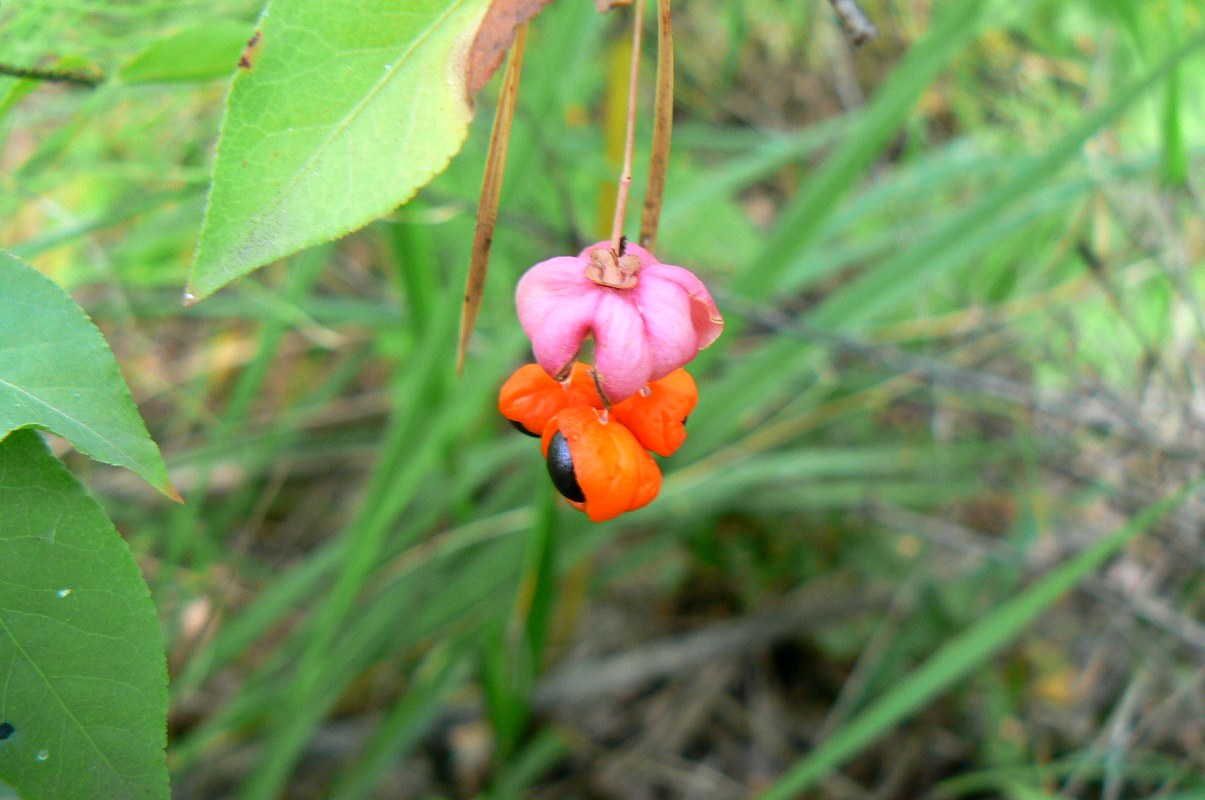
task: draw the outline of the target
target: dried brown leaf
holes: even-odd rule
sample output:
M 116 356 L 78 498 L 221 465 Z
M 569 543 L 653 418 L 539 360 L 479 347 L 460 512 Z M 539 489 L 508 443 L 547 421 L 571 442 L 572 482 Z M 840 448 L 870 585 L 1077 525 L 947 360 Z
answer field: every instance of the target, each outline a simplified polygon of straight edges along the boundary
M 492 131 L 484 175 L 462 312 L 456 368 L 457 374 L 463 373 L 469 340 L 479 312 L 483 296 L 490 251 L 492 246 L 511 130 L 523 61 L 527 29 L 525 24 L 518 27 L 509 65 L 506 72 Z
M 519 27 L 537 15 L 552 0 L 494 0 L 487 11 L 469 52 L 467 74 L 467 92 L 471 98 L 481 89 L 499 67 L 507 50 L 511 47 Z

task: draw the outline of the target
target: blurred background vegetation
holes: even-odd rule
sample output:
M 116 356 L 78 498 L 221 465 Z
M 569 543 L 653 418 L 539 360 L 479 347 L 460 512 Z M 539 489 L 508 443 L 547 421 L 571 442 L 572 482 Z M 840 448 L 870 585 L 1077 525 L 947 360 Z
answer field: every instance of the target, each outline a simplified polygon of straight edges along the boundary
M 624 14 L 599 15 L 586 0 L 556 0 L 533 27 L 484 309 L 464 378 L 453 376 L 454 337 L 497 79 L 485 91 L 467 148 L 417 199 L 365 230 L 267 269 L 186 310 L 179 300 L 200 224 L 230 61 L 260 11 L 257 0 L 28 1 L 0 7 L 0 63 L 110 75 L 94 88 L 0 78 L 0 244 L 68 287 L 106 332 L 187 504 L 172 508 L 130 475 L 71 459 L 138 553 L 161 611 L 173 681 L 170 758 L 177 798 L 412 798 L 416 797 L 745 798 L 769 788 L 820 742 L 870 730 L 808 797 L 1205 797 L 1205 545 L 1201 502 L 1182 504 L 990 657 L 985 653 L 926 688 L 908 681 L 931 655 L 1001 622 L 987 612 L 1201 473 L 1205 442 L 1202 167 L 1205 162 L 1205 4 L 1197 0 L 866 0 L 879 40 L 854 50 L 821 0 L 700 0 L 677 4 L 678 121 L 658 255 L 696 270 L 714 290 L 730 330 L 695 363 L 702 399 L 654 505 L 598 526 L 555 499 L 536 448 L 495 413 L 496 387 L 530 355 L 513 314 L 512 287 L 526 266 L 601 238 L 609 223 L 622 121 L 613 112 L 626 84 Z M 860 714 L 901 684 L 918 706 L 901 724 Z M 157 65 L 138 55 L 177 34 L 184 48 Z

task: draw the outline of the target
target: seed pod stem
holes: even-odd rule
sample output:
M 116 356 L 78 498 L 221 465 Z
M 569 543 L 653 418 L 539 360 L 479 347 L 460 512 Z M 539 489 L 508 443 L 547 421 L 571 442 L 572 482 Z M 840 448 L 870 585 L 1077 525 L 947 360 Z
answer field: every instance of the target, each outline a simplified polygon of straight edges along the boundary
M 674 97 L 674 60 L 670 0 L 658 0 L 658 56 L 654 122 L 648 180 L 640 227 L 639 244 L 647 249 L 653 249 L 656 237 L 667 175 L 672 133 Z
M 457 375 L 463 372 L 468 343 L 480 310 L 491 248 L 493 240 L 510 136 L 522 67 L 528 24 L 524 23 L 517 32 L 504 77 L 493 126 L 482 187 L 462 313 L 456 367 Z
M 636 0 L 634 14 L 632 49 L 629 77 L 629 90 L 623 167 L 620 178 L 611 235 L 611 250 L 618 256 L 620 252 L 623 225 L 631 182 L 633 149 L 636 119 L 637 89 L 640 54 L 640 46 L 643 30 L 643 20 L 645 8 L 644 0 Z

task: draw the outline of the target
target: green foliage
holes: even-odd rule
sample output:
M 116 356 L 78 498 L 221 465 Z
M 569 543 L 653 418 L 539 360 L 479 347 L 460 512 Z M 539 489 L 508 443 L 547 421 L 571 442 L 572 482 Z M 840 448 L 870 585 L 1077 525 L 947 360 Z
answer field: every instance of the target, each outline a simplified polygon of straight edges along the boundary
M 777 221 L 775 233 L 766 244 L 754 267 L 745 273 L 744 293 L 760 297 L 770 296 L 781 284 L 780 276 L 792 265 L 800 263 L 799 254 L 812 247 L 826 220 L 836 209 L 840 200 L 892 137 L 926 88 L 957 53 L 971 42 L 979 29 L 978 23 L 988 0 L 968 0 L 946 8 L 935 27 L 909 53 L 878 92 L 874 102 L 862 115 L 851 134 L 844 138 L 839 149 L 827 159 L 822 169 L 814 176 Z
M 1036 189 L 1081 151 L 1085 142 L 1115 120 L 1138 99 L 1172 73 L 1183 59 L 1205 45 L 1205 36 L 1197 36 L 1186 46 L 1174 51 L 1139 81 L 1116 92 L 1103 107 L 1088 115 L 1077 125 L 1053 142 L 1046 150 L 1015 170 L 1008 180 L 962 212 L 954 214 L 907 250 L 882 261 L 880 268 L 832 294 L 815 314 L 814 323 L 823 326 L 862 324 L 914 295 L 921 286 L 934 280 L 940 272 L 967 264 L 1009 228 L 1001 222 L 1006 212 L 1022 198 L 1034 198 Z
M 164 752 L 167 678 L 161 633 L 147 588 L 127 546 L 102 511 L 32 431 L 16 431 L 0 442 L 0 507 L 5 518 L 0 528 L 0 672 L 7 676 L 0 686 L 0 708 L 13 733 L 0 743 L 0 778 L 28 798 L 169 798 Z
M 949 639 L 943 647 L 825 741 L 761 796 L 762 800 L 786 800 L 811 787 L 878 737 L 882 736 L 936 695 L 968 675 L 1053 605 L 1060 597 L 1094 571 L 1134 537 L 1145 532 L 1202 485 L 1197 482 L 1135 516 L 1131 521 L 1056 569 L 982 618 L 970 629 Z
M 202 299 L 239 275 L 304 248 L 346 234 L 393 210 L 439 173 L 463 144 L 472 111 L 458 70 L 486 7 L 486 0 L 423 0 L 400 6 L 393 2 L 273 0 L 263 13 L 254 52 L 233 80 L 213 175 L 207 212 L 188 291 Z
M 0 79 L 0 242 L 78 296 L 129 360 L 122 362 L 189 504 L 160 505 L 104 469 L 95 492 L 149 565 L 173 667 L 172 778 L 192 797 L 524 795 L 588 783 L 634 748 L 662 745 L 661 730 L 681 725 L 690 742 L 663 754 L 684 769 L 705 763 L 736 796 L 788 775 L 776 792 L 893 794 L 889 780 L 949 794 L 1104 796 L 1186 795 L 1203 784 L 1151 708 L 1173 716 L 1198 687 L 1192 621 L 1203 598 L 1191 537 L 1200 509 L 1188 501 L 1159 526 L 1142 509 L 1196 477 L 1202 291 L 1198 187 L 1205 142 L 1199 0 L 1144 5 L 1120 0 L 937 3 L 864 0 L 881 40 L 850 51 L 824 1 L 675 2 L 679 88 L 674 146 L 658 253 L 707 279 L 730 328 L 694 365 L 702 396 L 656 503 L 598 527 L 555 500 L 533 446 L 497 419 L 496 387 L 528 354 L 514 318 L 513 283 L 524 268 L 606 234 L 592 228 L 619 168 L 604 149 L 623 129 L 603 108 L 628 75 L 611 63 L 624 11 L 599 16 L 588 1 L 557 0 L 533 24 L 485 302 L 464 378 L 453 377 L 450 360 L 493 100 L 487 86 L 472 125 L 460 105 L 399 147 L 420 99 L 402 89 L 415 78 L 447 92 L 444 67 L 482 3 L 369 3 L 370 25 L 349 21 L 364 4 L 273 3 L 247 70 L 234 69 L 260 7 L 254 0 L 122 4 L 75 1 L 0 5 L 0 63 L 56 65 L 59 52 L 114 77 L 92 90 Z M 765 628 L 775 637 L 699 657 L 604 694 L 590 680 L 670 652 L 682 640 Z M 202 296 L 262 263 L 389 215 L 343 241 L 303 251 L 184 311 L 178 303 L 209 188 L 213 194 L 193 291 Z M 588 667 L 585 704 L 562 704 L 563 674 Z M 1149 597 L 1114 593 L 1113 577 L 1147 571 Z M 224 107 L 220 71 L 235 75 L 215 170 L 209 169 Z M 789 604 L 812 591 L 835 601 L 817 618 Z M 445 164 L 468 130 L 463 153 L 399 210 L 394 207 Z M 479 771 L 444 777 L 441 765 L 464 756 Z M 425 23 L 431 32 L 405 61 L 401 49 Z M 764 706 L 771 747 L 750 738 Z M 644 786 L 630 794 L 688 794 L 680 785 Z M 1079 582 L 1093 588 L 1063 603 L 1055 597 Z M 632 197 L 643 193 L 639 149 Z
M 153 43 L 120 68 L 116 77 L 125 83 L 190 82 L 227 78 L 238 63 L 239 57 L 251 34 L 250 25 L 232 21 L 216 21 L 176 32 Z
M 106 342 L 93 323 L 60 287 L 21 261 L 0 250 L 0 284 L 5 288 L 0 310 L 0 438 L 21 427 L 35 427 L 53 432 L 71 441 L 81 452 L 102 461 L 131 469 L 165 494 L 174 495 L 161 454 L 146 430 Z

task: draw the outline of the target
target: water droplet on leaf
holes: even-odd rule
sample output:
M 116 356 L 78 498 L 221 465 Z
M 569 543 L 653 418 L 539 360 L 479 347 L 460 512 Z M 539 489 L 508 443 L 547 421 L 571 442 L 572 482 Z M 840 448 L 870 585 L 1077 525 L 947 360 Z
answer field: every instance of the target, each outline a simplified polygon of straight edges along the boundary
M 42 749 L 36 754 L 35 759 L 40 762 L 45 762 L 50 756 L 50 752 L 46 749 Z
M 69 588 L 60 588 L 56 593 L 57 597 L 61 599 L 65 598 L 71 594 L 73 590 Z

